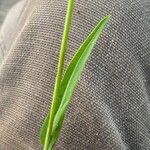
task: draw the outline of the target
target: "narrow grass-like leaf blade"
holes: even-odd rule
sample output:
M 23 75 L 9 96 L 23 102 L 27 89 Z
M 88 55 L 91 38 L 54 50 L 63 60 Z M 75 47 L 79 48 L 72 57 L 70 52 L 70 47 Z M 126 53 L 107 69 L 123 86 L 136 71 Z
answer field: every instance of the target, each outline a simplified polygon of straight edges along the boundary
M 82 71 L 83 71 L 85 65 L 91 53 L 94 46 L 95 46 L 96 42 L 101 34 L 106 25 L 109 20 L 110 16 L 106 16 L 96 27 L 92 32 L 92 36 L 89 36 L 85 41 L 81 47 L 79 49 L 76 54 L 73 58 L 70 64 L 67 69 L 63 79 L 62 83 L 66 85 L 62 85 L 62 87 L 66 87 L 62 96 L 62 100 L 58 110 L 55 116 L 54 122 L 53 125 L 52 134 L 54 133 L 57 128 L 61 119 L 61 117 L 65 114 L 67 107 L 68 106 L 72 95 L 75 87 Z M 61 127 L 60 128 L 61 130 Z
M 47 129 L 48 123 L 50 114 L 48 112 L 48 114 L 44 121 L 40 130 L 40 141 L 43 146 L 45 142 L 45 140 Z
M 55 83 L 53 94 L 53 97 L 51 107 L 49 114 L 50 116 L 48 120 L 48 124 L 46 130 L 45 140 L 44 145 L 44 150 L 47 150 L 49 146 L 51 134 L 52 133 L 53 121 L 56 113 L 60 104 L 59 97 L 60 84 L 62 79 L 63 67 L 64 65 L 65 55 L 67 48 L 68 39 L 71 25 L 71 20 L 73 11 L 74 1 L 75 0 L 69 0 L 68 3 L 66 16 L 65 21 L 63 35 L 61 44 L 61 48 L 59 56 L 58 63 L 57 71 Z M 44 126 L 45 128 L 45 125 Z M 45 134 L 45 131 L 44 132 Z
M 53 133 L 51 137 L 49 148 L 49 150 L 52 150 L 50 149 L 54 146 L 52 145 L 55 145 L 56 142 L 59 137 L 59 136 L 61 132 L 61 130 L 60 130 L 62 126 L 64 119 L 65 115 L 64 114 L 61 118 L 60 122 L 59 123 L 59 124 L 56 129 Z
M 55 117 L 52 131 L 51 144 L 52 145 L 54 144 L 59 136 L 63 121 L 65 112 L 70 100 L 71 96 L 76 85 L 80 75 L 91 52 L 97 40 L 108 21 L 110 17 L 108 15 L 101 20 L 83 43 L 74 56 L 68 67 L 62 80 L 60 88 L 59 99 L 62 100 L 61 104 L 59 108 Z M 48 117 L 46 117 L 46 118 L 43 125 L 41 129 L 40 136 L 40 140 L 43 145 L 45 145 L 44 144 L 46 133 L 48 122 Z M 70 84 L 72 81 L 70 80 L 74 80 L 75 81 L 70 88 Z M 80 59 L 84 59 L 81 68 L 79 64 L 83 61 Z M 64 95 L 67 95 L 64 93 L 69 93 L 67 97 Z M 65 100 L 64 96 L 65 97 L 67 98 Z M 67 92 L 65 91 L 70 90 Z M 69 85 L 69 89 L 68 87 Z
M 107 16 L 103 18 L 96 26 L 91 32 L 84 42 L 83 43 L 75 54 L 67 68 L 62 81 L 61 84 L 60 96 L 61 99 L 63 95 L 69 80 L 74 69 L 76 64 L 84 51 L 86 47 L 91 41 L 95 35 L 95 33 L 99 30 L 100 33 L 104 28 L 105 24 L 104 26 L 105 20 L 106 22 L 109 17 L 110 16 L 108 16 Z

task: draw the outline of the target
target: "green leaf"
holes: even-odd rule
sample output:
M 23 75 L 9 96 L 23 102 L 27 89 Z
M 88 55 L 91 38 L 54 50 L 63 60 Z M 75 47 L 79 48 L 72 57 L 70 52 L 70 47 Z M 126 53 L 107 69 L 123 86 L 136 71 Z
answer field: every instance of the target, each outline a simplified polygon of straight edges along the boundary
M 52 130 L 54 118 L 60 104 L 59 98 L 60 84 L 62 79 L 62 75 L 64 63 L 66 50 L 67 50 L 67 46 L 69 34 L 70 29 L 71 25 L 72 11 L 73 13 L 74 0 L 69 0 L 68 3 L 67 11 L 66 16 L 64 27 L 64 30 L 61 44 L 61 48 L 59 56 L 57 71 L 55 83 L 53 94 L 53 98 L 50 111 L 50 116 L 48 120 L 48 123 L 46 133 L 44 145 L 44 150 L 47 150 L 49 147 L 50 141 Z
M 73 71 L 75 67 L 76 62 L 78 61 L 81 55 L 84 51 L 86 46 L 92 39 L 94 35 L 99 28 L 101 24 L 101 21 L 94 29 L 84 42 L 80 48 L 74 56 L 74 57 L 70 63 L 66 71 L 62 81 L 61 84 L 60 89 L 59 98 L 62 99 L 62 97 L 66 88 L 68 82 Z M 46 133 L 48 122 L 48 117 L 46 117 L 46 118 L 43 125 L 41 129 L 40 136 L 41 142 L 44 146 L 44 142 L 46 134 Z
M 65 115 L 64 114 L 61 118 L 61 119 L 58 126 L 57 127 L 53 133 L 51 137 L 49 148 L 49 150 L 51 150 L 54 145 L 59 137 L 60 133 L 61 133 L 61 129 L 64 119 Z
M 79 72 L 74 73 L 75 76 L 80 76 L 81 73 L 83 69 L 87 59 L 89 56 L 98 38 L 102 32 L 102 31 L 104 28 L 110 17 L 108 16 L 107 16 L 101 21 L 100 21 L 87 38 L 83 43 L 79 49 L 74 56 L 72 60 L 67 68 L 67 69 L 64 75 L 63 79 L 61 83 L 59 97 L 60 101 L 61 101 L 66 89 L 68 85 L 69 80 L 70 80 L 75 69 L 77 65 L 77 63 L 79 64 L 81 60 L 80 60 L 83 53 L 86 53 L 87 56 L 83 63 L 83 66 L 81 67 Z M 55 136 L 58 135 L 57 132 L 60 133 L 61 127 L 62 127 L 63 119 L 62 114 L 63 116 L 65 112 L 61 114 L 58 113 L 61 112 L 60 111 L 60 107 L 63 107 L 61 111 L 67 107 L 69 103 L 69 99 L 70 99 L 74 89 L 77 82 L 77 80 L 76 80 L 73 86 L 73 88 L 71 92 L 70 93 L 69 91 L 70 95 L 67 100 L 64 100 L 61 102 L 61 106 L 60 105 L 59 110 L 57 113 L 57 117 L 55 117 L 55 120 L 53 125 L 52 134 L 52 141 L 56 141 L 58 137 L 59 136 Z M 41 142 L 44 146 L 44 144 L 46 133 L 48 122 L 48 117 L 46 117 L 46 120 L 43 125 L 41 129 L 40 140 L 41 138 Z M 58 118 L 58 114 L 61 116 L 59 117 Z M 53 143 L 55 142 L 50 142 Z M 72 82 L 71 80 L 70 82 Z
M 44 121 L 40 131 L 40 141 L 42 145 L 44 145 L 46 134 L 48 124 L 49 116 L 50 116 L 49 113 L 48 114 Z M 61 119 L 57 128 L 53 134 L 52 137 L 50 144 L 52 146 L 56 141 L 60 134 L 60 130 L 58 129 L 62 126 L 64 118 L 64 115 Z
M 93 38 L 99 29 L 100 35 L 101 33 L 101 32 L 104 28 L 109 19 L 110 16 L 107 16 L 103 18 L 96 26 L 92 31 L 90 34 L 83 43 L 74 56 L 72 60 L 67 68 L 67 69 L 64 75 L 63 79 L 61 83 L 61 88 L 59 96 L 60 94 L 60 97 L 61 99 L 67 86 L 69 80 L 71 76 L 76 64 L 80 58 L 82 54 L 85 50 L 85 49 L 90 42 L 92 42 Z
M 90 55 L 93 48 L 96 43 L 97 39 L 98 39 L 102 32 L 102 31 L 109 20 L 110 16 L 107 16 L 102 19 L 94 29 L 83 43 L 74 56 L 67 69 L 64 76 L 60 86 L 59 94 L 59 98 L 61 103 L 57 112 L 54 119 L 52 131 L 50 140 L 49 149 L 51 149 L 53 145 L 54 145 L 58 138 L 59 137 L 63 122 L 65 114 L 67 107 L 68 106 L 75 87 L 82 71 L 83 71 L 85 65 L 87 60 Z M 40 136 L 40 140 L 43 145 L 44 145 L 45 139 L 48 123 L 50 113 L 49 113 L 45 120 L 43 125 L 41 129 Z
M 45 140 L 47 129 L 48 123 L 50 114 L 48 112 L 48 114 L 43 123 L 40 131 L 40 141 L 43 146 L 45 142 Z
M 58 130 L 58 126 L 59 126 L 59 130 L 61 130 L 62 126 L 59 125 L 59 124 L 67 109 L 67 107 L 69 104 L 71 97 L 76 86 L 76 85 L 81 73 L 82 72 L 89 57 L 91 53 L 94 46 L 95 46 L 96 42 L 98 39 L 110 18 L 110 16 L 107 16 L 102 19 L 87 38 L 75 55 L 69 65 L 65 73 L 63 80 L 61 84 L 61 89 L 62 93 L 61 94 L 62 98 L 61 103 L 57 112 L 55 116 L 53 124 L 52 134 L 52 136 L 56 129 Z

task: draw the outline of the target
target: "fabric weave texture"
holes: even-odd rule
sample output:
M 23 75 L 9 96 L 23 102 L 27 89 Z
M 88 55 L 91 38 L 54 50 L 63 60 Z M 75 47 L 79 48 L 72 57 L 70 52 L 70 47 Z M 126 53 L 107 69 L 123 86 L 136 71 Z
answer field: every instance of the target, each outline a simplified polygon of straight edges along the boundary
M 69 47 L 66 56 L 65 65 L 66 67 L 76 50 L 100 19 L 107 14 L 111 14 L 111 19 L 106 28 L 101 38 L 97 43 L 79 81 L 66 115 L 61 136 L 55 147 L 56 150 L 150 150 L 150 0 L 76 0 L 75 4 L 69 43 Z M 0 43 L 0 51 L 2 62 L 0 66 L 0 150 L 42 150 L 39 140 L 39 132 L 44 119 L 49 110 L 49 105 L 51 103 L 55 79 L 61 40 L 67 4 L 67 0 L 27 0 L 22 2 L 22 9 L 17 13 L 18 19 L 14 18 L 14 23 L 10 24 L 5 24 L 6 31 Z M 13 8 L 17 10 L 20 5 L 17 5 Z M 3 30 L 0 31 L 2 36 Z M 14 24 L 13 30 L 11 30 Z

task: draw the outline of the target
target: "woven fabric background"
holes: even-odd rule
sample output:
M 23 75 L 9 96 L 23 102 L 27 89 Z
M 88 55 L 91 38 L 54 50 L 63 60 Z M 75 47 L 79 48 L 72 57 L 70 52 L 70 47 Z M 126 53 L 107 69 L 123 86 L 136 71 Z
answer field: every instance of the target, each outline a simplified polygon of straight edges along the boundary
M 0 0 L 0 26 L 1 28 L 1 24 L 2 24 L 4 20 L 6 15 L 7 15 L 7 13 L 13 5 L 17 3 L 17 2 L 21 0 Z
M 150 69 L 150 0 L 76 0 L 74 11 L 68 51 L 66 56 L 65 67 L 73 54 L 92 29 L 103 16 L 107 14 L 112 14 L 111 20 L 104 31 L 101 39 L 97 43 L 83 73 L 76 89 L 66 116 L 61 136 L 55 147 L 56 150 L 150 150 Z M 0 150 L 42 150 L 39 140 L 39 131 L 43 121 L 48 111 L 51 102 L 56 72 L 59 52 L 67 4 L 67 0 L 29 0 L 24 3 L 23 10 L 20 11 L 20 18 L 13 30 L 4 35 L 5 44 L 11 43 L 4 57 L 0 67 Z M 9 40 L 6 38 L 9 34 L 13 36 Z M 8 23 L 6 27 L 9 31 L 10 26 Z M 4 47 L 1 51 L 5 51 Z

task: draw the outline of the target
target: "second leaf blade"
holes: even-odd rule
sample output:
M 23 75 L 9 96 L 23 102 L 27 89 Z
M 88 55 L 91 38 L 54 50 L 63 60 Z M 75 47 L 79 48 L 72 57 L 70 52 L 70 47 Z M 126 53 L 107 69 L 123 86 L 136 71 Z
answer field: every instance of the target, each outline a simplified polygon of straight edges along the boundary
M 56 130 L 58 126 L 62 116 L 64 116 L 65 113 L 68 105 L 69 105 L 70 100 L 73 93 L 74 89 L 76 86 L 78 80 L 82 71 L 83 71 L 85 65 L 91 53 L 94 46 L 95 46 L 96 42 L 101 34 L 106 25 L 110 18 L 110 16 L 106 16 L 106 17 L 100 21 L 96 27 L 92 32 L 91 34 L 93 34 L 91 38 L 91 36 L 88 37 L 83 44 L 79 49 L 73 58 L 68 67 L 66 71 L 63 79 L 62 84 L 66 84 L 65 85 L 61 85 L 62 88 L 62 86 L 66 87 L 63 94 L 61 103 L 57 112 L 54 120 L 52 132 L 55 132 L 55 128 Z M 87 41 L 88 39 L 88 42 L 85 42 Z M 66 77 L 67 79 L 64 78 Z M 66 81 L 68 82 L 63 82 Z M 90 37 L 90 41 L 89 39 Z M 84 44 L 84 48 L 83 46 Z M 61 127 L 60 128 L 61 130 Z M 53 133 L 52 134 L 53 136 Z

